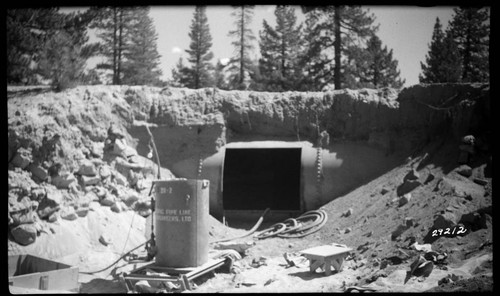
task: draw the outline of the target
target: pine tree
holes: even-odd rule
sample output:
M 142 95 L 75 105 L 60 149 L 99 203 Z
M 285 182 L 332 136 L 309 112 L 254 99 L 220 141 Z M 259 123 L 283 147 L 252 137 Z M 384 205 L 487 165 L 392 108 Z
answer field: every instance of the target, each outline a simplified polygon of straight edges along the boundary
M 83 63 L 79 60 L 86 60 L 96 51 L 96 44 L 87 44 L 88 38 L 86 28 L 92 16 L 86 12 L 66 14 L 60 13 L 58 7 L 48 9 L 16 9 L 7 11 L 7 83 L 37 83 L 39 74 L 44 75 L 46 79 L 59 80 L 50 76 L 51 67 L 65 67 L 59 63 L 54 64 L 42 62 L 41 57 L 47 57 L 48 51 L 52 50 L 49 46 L 67 46 L 63 49 L 58 47 L 52 51 L 53 59 L 57 62 L 59 56 L 66 54 L 71 50 L 72 60 L 77 59 L 72 65 L 68 65 L 72 72 L 81 72 L 81 68 L 72 68 L 78 64 L 82 69 Z M 62 36 L 59 44 L 53 37 L 57 35 Z
M 312 79 L 320 79 L 324 80 L 323 85 L 334 82 L 335 89 L 342 89 L 342 57 L 345 56 L 345 50 L 350 47 L 355 43 L 360 43 L 364 42 L 378 30 L 378 27 L 372 25 L 375 19 L 374 15 L 368 15 L 368 11 L 363 10 L 360 6 L 324 6 L 320 7 L 303 7 L 304 12 L 313 14 L 310 25 L 315 33 L 312 43 L 318 43 L 324 53 L 333 49 L 333 60 L 330 56 L 324 57 L 321 63 L 325 66 L 322 70 L 315 73 L 318 77 Z M 333 72 L 329 66 L 333 61 Z M 330 74 L 332 71 L 334 76 Z
M 460 81 L 460 77 L 462 73 L 461 64 L 461 60 L 458 48 L 450 34 L 444 34 L 439 18 L 436 18 L 431 42 L 428 53 L 426 57 L 426 63 L 421 63 L 422 72 L 419 76 L 419 83 L 442 83 L 449 82 L 454 83 Z
M 129 7 L 94 7 L 90 9 L 95 13 L 95 17 L 90 27 L 98 30 L 97 36 L 102 40 L 101 53 L 107 60 L 97 66 L 97 68 L 104 69 L 110 69 L 112 72 L 112 84 L 120 85 L 123 73 L 124 52 L 128 43 L 127 36 L 128 24 L 130 23 L 133 9 Z
M 172 70 L 172 79 L 170 85 L 174 87 L 186 87 L 191 84 L 192 84 L 193 79 L 192 81 L 193 74 L 192 73 L 192 69 L 191 69 L 184 65 L 183 58 L 181 57 L 178 61 L 176 65 Z
M 299 77 L 302 74 L 298 67 L 298 63 L 301 52 L 302 39 L 301 37 L 302 25 L 296 26 L 296 18 L 294 8 L 285 6 L 277 6 L 275 10 L 276 22 L 277 23 L 275 29 L 271 28 L 265 19 L 263 22 L 263 29 L 260 33 L 260 43 L 261 58 L 259 61 L 259 72 L 261 89 L 269 91 L 280 91 L 295 90 L 298 85 Z
M 230 59 L 230 65 L 229 69 L 232 73 L 232 76 L 230 80 L 231 88 L 234 89 L 244 89 L 248 88 L 250 76 L 253 75 L 253 63 L 249 55 L 254 47 L 252 43 L 256 38 L 250 28 L 250 24 L 253 16 L 253 6 L 242 6 L 234 8 L 236 9 L 230 14 L 236 18 L 235 23 L 237 29 L 229 31 L 228 36 L 236 38 L 232 43 L 235 48 L 235 56 Z
M 213 57 L 213 54 L 210 50 L 212 43 L 212 38 L 210 34 L 208 22 L 206 15 L 206 6 L 196 6 L 189 34 L 191 40 L 190 47 L 191 48 L 185 51 L 189 54 L 188 60 L 192 65 L 190 73 L 192 74 L 191 81 L 187 86 L 187 87 L 196 89 L 204 87 L 212 86 L 214 83 L 210 73 L 213 71 L 213 66 L 210 61 Z
M 127 31 L 129 43 L 126 50 L 123 55 L 124 59 L 123 68 L 123 76 L 122 83 L 130 85 L 160 85 L 161 70 L 159 70 L 160 60 L 160 55 L 157 50 L 157 46 L 156 42 L 158 38 L 152 19 L 149 16 L 149 7 L 135 7 L 129 25 L 130 27 Z
M 226 71 L 226 65 L 224 65 L 219 59 L 215 67 L 214 74 L 214 83 L 217 88 L 225 90 L 229 89 L 229 86 L 226 77 L 225 73 Z
M 451 35 L 458 47 L 462 61 L 462 69 L 461 82 L 489 82 L 489 37 L 490 33 L 489 16 L 489 8 L 454 8 L 454 15 L 447 33 Z
M 299 68 L 302 68 L 302 77 L 296 89 L 303 91 L 322 91 L 323 86 L 327 84 L 327 79 L 330 75 L 330 71 L 325 70 L 330 66 L 331 61 L 323 52 L 321 41 L 327 37 L 322 34 L 322 27 L 317 25 L 321 16 L 319 11 L 313 10 L 305 14 L 305 25 L 303 35 L 303 39 L 304 43 L 301 50 L 302 54 L 298 59 Z
M 76 86 L 82 77 L 86 61 L 85 59 L 81 58 L 81 47 L 75 46 L 67 33 L 61 30 L 60 32 L 54 33 L 46 43 L 44 49 L 41 49 L 39 63 L 39 72 L 52 80 L 51 84 L 57 91 Z
M 393 59 L 393 51 L 387 49 L 387 45 L 382 48 L 382 43 L 378 36 L 373 35 L 368 42 L 366 50 L 354 46 L 350 47 L 347 51 L 348 58 L 347 59 L 349 64 L 344 66 L 345 70 L 344 75 L 344 84 L 349 88 L 360 88 L 364 87 L 375 88 L 386 87 L 401 88 L 405 81 L 400 79 L 400 71 L 397 70 L 398 62 Z

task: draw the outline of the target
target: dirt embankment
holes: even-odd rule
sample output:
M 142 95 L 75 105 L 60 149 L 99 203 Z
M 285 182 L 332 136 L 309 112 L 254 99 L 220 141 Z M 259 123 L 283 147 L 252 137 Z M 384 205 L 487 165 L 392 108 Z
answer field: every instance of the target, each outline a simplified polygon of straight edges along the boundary
M 486 138 L 489 127 L 489 85 L 443 84 L 441 85 L 417 85 L 402 90 L 384 89 L 341 90 L 330 92 L 303 93 L 295 92 L 278 93 L 231 91 L 212 89 L 192 90 L 188 89 L 163 89 L 132 87 L 123 92 L 125 99 L 132 106 L 134 118 L 157 124 L 158 128 L 153 130 L 156 139 L 166 142 L 162 147 L 161 160 L 167 167 L 180 159 L 210 155 L 225 143 L 242 140 L 283 140 L 287 141 L 304 140 L 316 143 L 320 132 L 327 130 L 332 141 L 361 141 L 391 152 L 405 150 L 410 151 L 440 135 L 451 133 L 457 140 L 468 133 L 479 133 Z M 130 131 L 132 135 L 139 138 L 140 129 Z M 138 152 L 145 150 L 141 145 L 144 141 L 139 141 Z

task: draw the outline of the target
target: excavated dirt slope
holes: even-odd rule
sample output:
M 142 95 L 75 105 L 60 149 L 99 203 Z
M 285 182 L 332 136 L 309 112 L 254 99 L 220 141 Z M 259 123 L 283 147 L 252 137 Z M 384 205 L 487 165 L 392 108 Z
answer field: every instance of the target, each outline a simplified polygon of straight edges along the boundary
M 218 273 L 200 280 L 196 289 L 201 292 L 255 292 L 338 291 L 349 286 L 369 286 L 381 291 L 492 291 L 492 248 L 491 127 L 489 85 L 444 85 L 416 85 L 402 90 L 386 89 L 345 90 L 322 93 L 260 93 L 203 89 L 199 90 L 117 86 L 97 86 L 79 87 L 59 93 L 47 91 L 8 89 L 9 219 L 9 255 L 28 253 L 78 266 L 81 272 L 100 269 L 146 239 L 146 220 L 151 214 L 147 211 L 151 181 L 157 178 L 157 166 L 147 157 L 151 150 L 145 122 L 150 123 L 160 157 L 162 180 L 175 177 L 167 168 L 185 159 L 213 154 L 226 143 L 237 141 L 275 140 L 316 142 L 320 131 L 328 131 L 332 145 L 340 141 L 364 143 L 390 154 L 395 153 L 409 158 L 387 173 L 324 205 L 328 218 L 327 224 L 319 231 L 303 239 L 270 238 L 258 241 L 236 265 L 237 275 Z M 307 265 L 288 267 L 282 256 L 285 252 L 293 253 L 312 246 L 339 242 L 354 249 L 341 272 L 328 277 L 309 273 Z M 109 276 L 131 268 L 124 266 L 92 275 L 80 274 L 81 293 L 126 292 L 123 283 Z M 430 258 L 428 252 L 415 250 L 420 244 L 430 244 L 434 255 L 439 256 L 429 277 L 412 277 L 404 284 L 410 264 L 420 255 Z M 243 230 L 230 228 L 211 218 L 210 236 L 214 239 L 242 234 Z M 475 140 L 473 157 L 464 162 L 459 148 L 461 138 L 472 134 Z M 432 236 L 433 229 L 461 226 L 468 232 L 456 237 Z M 264 255 L 268 265 L 254 267 L 251 263 Z M 411 189 L 406 185 L 408 175 L 413 179 Z M 270 225 L 266 221 L 260 229 Z

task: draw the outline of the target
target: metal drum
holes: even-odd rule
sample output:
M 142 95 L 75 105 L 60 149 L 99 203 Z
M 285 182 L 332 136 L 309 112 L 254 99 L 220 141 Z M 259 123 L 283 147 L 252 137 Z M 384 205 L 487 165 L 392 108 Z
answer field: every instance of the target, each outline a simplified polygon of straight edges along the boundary
M 156 265 L 164 267 L 197 267 L 207 262 L 208 258 L 208 230 L 209 206 L 209 180 L 175 179 L 164 181 L 155 181 L 155 196 L 156 200 L 155 213 L 155 228 L 156 243 L 158 250 L 156 256 Z

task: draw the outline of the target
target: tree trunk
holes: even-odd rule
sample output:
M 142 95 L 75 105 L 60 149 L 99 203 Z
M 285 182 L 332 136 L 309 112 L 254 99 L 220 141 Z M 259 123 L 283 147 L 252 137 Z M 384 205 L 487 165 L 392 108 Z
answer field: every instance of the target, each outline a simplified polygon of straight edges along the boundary
M 120 79 L 121 73 L 121 63 L 122 59 L 123 41 L 123 9 L 120 9 L 119 22 L 119 27 L 118 54 L 117 76 L 117 84 L 120 85 L 121 83 L 121 77 Z
M 334 32 L 335 36 L 334 45 L 335 56 L 334 57 L 335 62 L 334 73 L 334 82 L 335 88 L 336 90 L 341 89 L 341 40 L 340 13 L 340 7 L 336 6 L 335 5 L 334 12 L 334 21 L 335 25 Z
M 119 8 L 113 8 L 113 77 L 112 82 L 113 84 L 117 84 L 117 33 L 118 29 L 117 27 L 118 23 L 117 14 L 117 9 Z
M 240 59 L 240 79 L 239 83 L 242 84 L 244 79 L 244 37 L 245 17 L 244 6 L 241 7 L 242 11 L 242 16 L 241 35 L 241 40 Z

